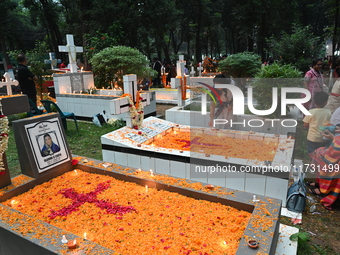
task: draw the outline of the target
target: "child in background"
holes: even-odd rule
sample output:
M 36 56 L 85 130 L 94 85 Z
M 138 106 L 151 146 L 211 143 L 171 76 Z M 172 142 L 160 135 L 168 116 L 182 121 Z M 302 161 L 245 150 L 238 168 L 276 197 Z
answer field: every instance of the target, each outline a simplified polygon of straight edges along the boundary
M 328 99 L 328 95 L 325 91 L 321 91 L 314 94 L 314 100 L 316 108 L 309 110 L 312 115 L 306 115 L 303 120 L 303 127 L 308 129 L 307 141 L 308 153 L 312 152 L 318 148 L 323 146 L 323 137 L 319 129 L 325 121 L 329 121 L 331 116 L 331 111 L 323 107 L 327 104 Z

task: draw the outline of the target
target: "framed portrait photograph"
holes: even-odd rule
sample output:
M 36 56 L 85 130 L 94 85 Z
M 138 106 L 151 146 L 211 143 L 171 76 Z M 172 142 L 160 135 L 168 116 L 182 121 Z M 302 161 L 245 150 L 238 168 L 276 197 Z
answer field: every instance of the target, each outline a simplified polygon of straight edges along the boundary
M 46 171 L 52 168 L 65 162 L 70 160 L 70 156 L 68 151 L 66 145 L 65 139 L 62 132 L 60 123 L 57 118 L 53 118 L 48 120 L 28 124 L 24 126 L 33 154 L 34 159 L 36 163 L 39 173 Z

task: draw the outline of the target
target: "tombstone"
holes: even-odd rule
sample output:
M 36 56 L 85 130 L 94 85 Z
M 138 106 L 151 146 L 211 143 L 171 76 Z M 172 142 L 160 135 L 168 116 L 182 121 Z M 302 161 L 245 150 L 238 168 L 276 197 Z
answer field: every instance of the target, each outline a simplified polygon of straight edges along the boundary
M 19 95 L 21 96 L 5 97 L 0 97 L 0 102 L 2 106 L 2 113 L 0 113 L 7 116 L 15 114 L 24 112 L 28 112 L 30 109 L 30 105 L 29 107 L 27 96 L 25 95 Z M 7 186 L 11 184 L 11 180 L 7 162 L 6 156 L 5 152 L 2 156 L 2 160 L 5 170 L 5 174 L 0 176 L 0 188 L 6 187 Z
M 49 57 L 51 57 L 47 60 L 44 60 L 45 65 L 46 64 L 50 64 L 51 66 L 51 70 L 54 70 L 57 66 L 58 63 L 61 63 L 61 60 L 59 59 L 55 59 L 55 53 L 53 52 L 49 52 Z
M 57 102 L 60 98 L 60 94 L 80 93 L 88 90 L 92 87 L 94 87 L 94 83 L 93 74 L 90 72 L 77 72 L 76 57 L 76 52 L 83 52 L 83 47 L 75 47 L 73 39 L 73 35 L 67 35 L 67 46 L 59 46 L 59 52 L 68 52 L 71 70 L 71 72 L 67 73 L 57 73 L 53 75 L 54 86 Z
M 134 74 L 128 74 L 130 75 L 125 75 L 123 76 L 124 86 L 124 94 L 129 94 L 132 96 L 132 100 L 135 104 L 138 99 L 137 98 L 138 87 L 137 89 L 137 76 Z M 132 122 L 132 120 L 128 110 L 127 114 L 126 115 L 126 126 L 133 128 Z
M 194 77 L 195 75 L 195 71 L 193 65 L 191 68 L 190 77 Z
M 123 75 L 124 88 L 124 92 L 125 94 L 129 94 L 131 95 L 134 102 L 136 102 L 136 98 L 138 90 L 137 85 L 137 76 L 134 74 Z
M 74 42 L 73 35 L 69 34 L 66 35 L 67 45 L 65 46 L 58 46 L 59 52 L 68 52 L 70 68 L 72 74 L 77 72 L 76 57 L 76 53 L 82 53 L 83 51 L 83 47 L 78 47 L 74 45 Z
M 59 175 L 66 168 L 70 166 L 71 162 L 71 154 L 65 137 L 65 133 L 61 123 L 60 114 L 50 114 L 48 115 L 43 115 L 39 117 L 23 119 L 12 122 L 15 138 L 17 148 L 19 157 L 19 161 L 22 173 L 26 175 L 37 179 L 49 175 Z
M 0 88 L 4 86 L 6 86 L 7 90 L 7 95 L 12 95 L 12 88 L 11 86 L 13 85 L 18 86 L 19 84 L 20 83 L 16 80 L 14 80 L 10 77 L 12 76 L 7 72 L 3 75 L 5 77 L 5 81 L 1 81 L 0 84 Z
M 200 61 L 199 66 L 197 69 L 199 73 L 199 75 L 197 76 L 201 77 L 202 76 L 203 66 L 202 68 L 202 64 Z

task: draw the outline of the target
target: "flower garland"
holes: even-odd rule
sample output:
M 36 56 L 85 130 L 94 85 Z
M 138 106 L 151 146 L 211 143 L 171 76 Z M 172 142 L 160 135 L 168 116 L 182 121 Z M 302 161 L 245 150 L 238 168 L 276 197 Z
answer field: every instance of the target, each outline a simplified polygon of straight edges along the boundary
M 140 91 L 137 92 L 137 97 L 138 99 L 135 105 L 132 99 L 132 96 L 129 94 L 123 94 L 122 97 L 126 97 L 128 101 L 129 105 L 129 109 L 132 125 L 133 128 L 138 130 L 139 129 L 142 127 L 143 120 L 144 118 L 144 114 L 142 100 L 144 98 L 140 97 Z
M 3 159 L 3 155 L 7 149 L 8 147 L 8 135 L 9 129 L 8 124 L 8 120 L 7 116 L 3 115 L 2 107 L 2 103 L 1 102 L 2 98 L 0 98 L 0 175 L 6 174 L 5 173 L 5 169 Z

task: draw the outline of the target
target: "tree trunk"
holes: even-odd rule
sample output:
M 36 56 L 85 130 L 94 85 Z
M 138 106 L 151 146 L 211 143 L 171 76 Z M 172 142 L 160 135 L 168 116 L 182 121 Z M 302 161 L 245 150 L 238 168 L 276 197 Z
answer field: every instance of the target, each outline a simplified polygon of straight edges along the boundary
M 0 35 L 1 45 L 1 50 L 4 56 L 5 62 L 4 66 L 5 70 L 6 72 L 7 70 L 7 66 L 11 64 L 10 59 L 7 53 L 7 50 L 5 38 L 4 36 Z
M 197 62 L 201 62 L 202 60 L 202 56 L 201 39 L 202 21 L 202 2 L 200 1 L 198 1 L 198 10 L 196 18 L 197 20 L 196 36 L 195 40 L 196 44 L 196 51 L 195 53 Z

